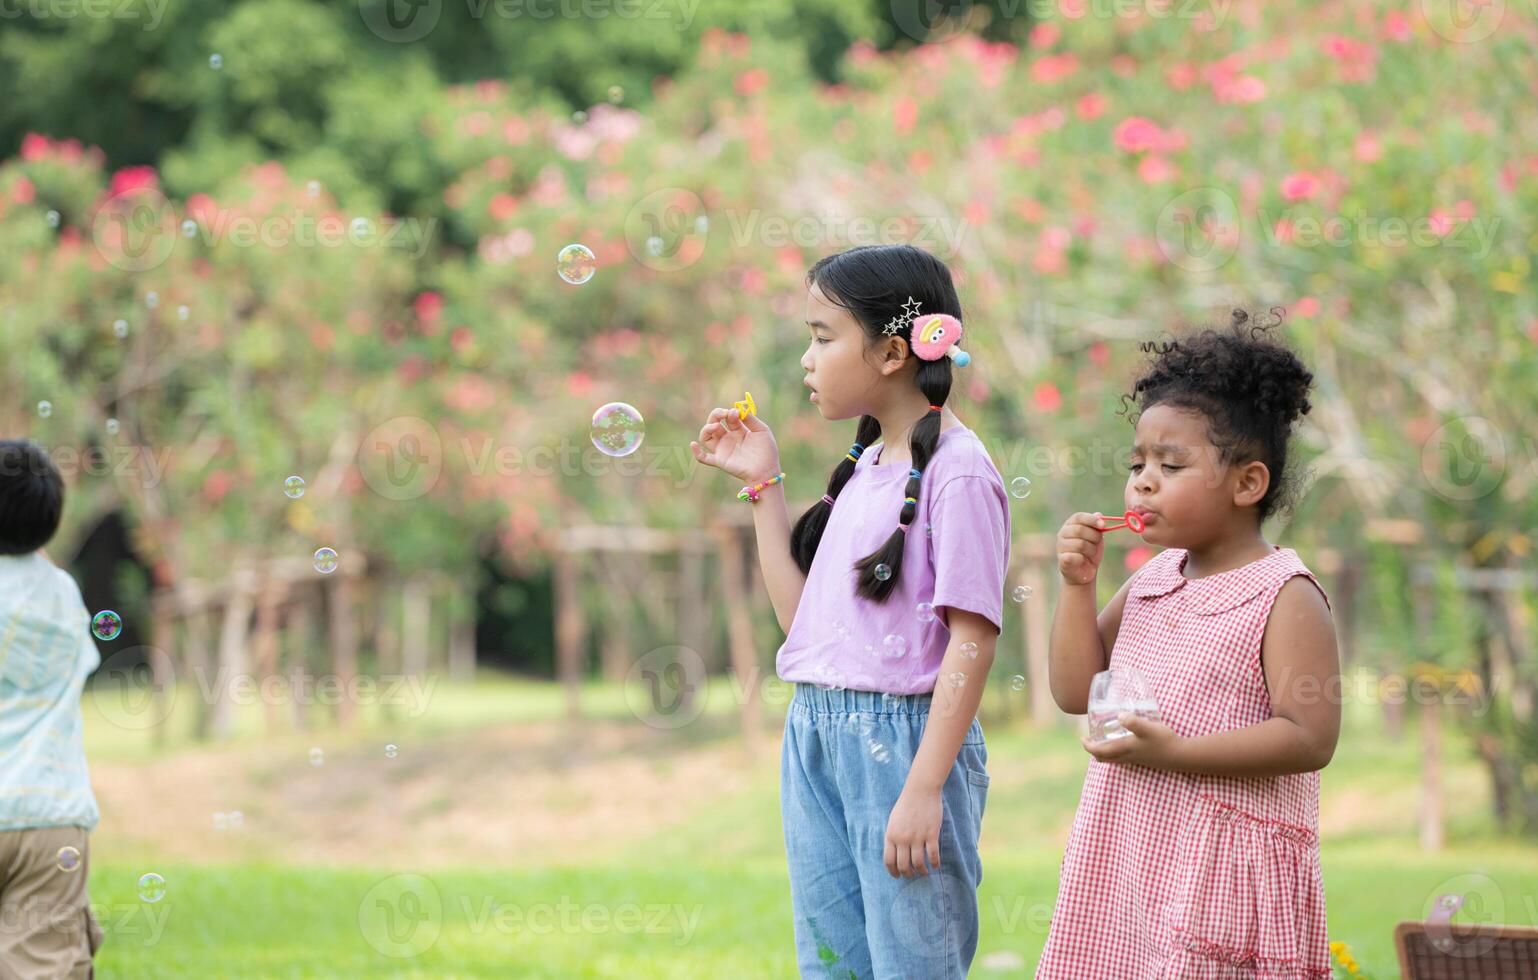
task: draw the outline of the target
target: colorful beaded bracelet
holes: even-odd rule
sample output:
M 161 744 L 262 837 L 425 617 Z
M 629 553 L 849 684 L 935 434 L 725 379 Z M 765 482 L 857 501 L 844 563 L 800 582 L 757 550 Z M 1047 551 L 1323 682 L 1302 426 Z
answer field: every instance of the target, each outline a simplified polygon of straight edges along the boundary
M 758 500 L 760 491 L 775 484 L 783 482 L 785 475 L 783 471 L 773 477 L 750 487 L 742 487 L 737 496 L 739 500 L 754 502 Z

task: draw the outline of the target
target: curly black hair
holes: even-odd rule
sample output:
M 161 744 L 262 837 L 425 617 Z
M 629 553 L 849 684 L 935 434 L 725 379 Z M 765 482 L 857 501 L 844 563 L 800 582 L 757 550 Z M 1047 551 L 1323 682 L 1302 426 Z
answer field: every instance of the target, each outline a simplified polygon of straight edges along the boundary
M 1260 519 L 1291 506 L 1296 489 L 1296 475 L 1288 466 L 1288 442 L 1295 423 L 1312 408 L 1308 398 L 1314 376 L 1290 349 L 1269 334 L 1282 323 L 1283 309 L 1272 308 L 1273 322 L 1258 324 L 1245 309 L 1234 309 L 1227 329 L 1204 329 L 1168 342 L 1144 342 L 1140 348 L 1151 356 L 1146 370 L 1122 398 L 1122 412 L 1134 426 L 1142 412 L 1157 404 L 1194 410 L 1208 418 L 1208 437 L 1219 450 L 1223 464 L 1261 460 L 1271 474 L 1271 483 L 1257 506 Z M 1129 414 L 1129 403 L 1136 402 L 1138 414 Z

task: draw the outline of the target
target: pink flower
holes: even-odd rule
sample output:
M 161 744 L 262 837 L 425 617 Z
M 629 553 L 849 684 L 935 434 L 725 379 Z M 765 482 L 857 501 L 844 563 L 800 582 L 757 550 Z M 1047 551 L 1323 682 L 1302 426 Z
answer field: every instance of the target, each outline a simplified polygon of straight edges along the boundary
M 1141 159 L 1138 169 L 1139 176 L 1145 183 L 1156 184 L 1172 180 L 1177 174 L 1176 168 L 1165 158 L 1156 154 L 1150 154 Z
M 1412 39 L 1412 30 L 1409 20 L 1403 12 L 1397 9 L 1388 11 L 1385 17 L 1383 27 L 1385 36 L 1397 42 L 1404 43 Z
M 145 188 L 158 188 L 158 177 L 154 167 L 145 165 L 122 168 L 114 173 L 111 179 L 109 195 L 113 196 Z
M 441 314 L 444 303 L 441 294 L 433 291 L 425 291 L 417 296 L 414 302 L 414 310 L 419 321 L 426 323 L 435 323 Z
M 47 157 L 52 147 L 51 142 L 47 136 L 29 132 L 23 138 L 21 149 L 22 159 L 27 161 L 42 159 Z
M 1242 75 L 1223 85 L 1214 84 L 1214 94 L 1220 103 L 1247 104 L 1259 101 L 1267 95 L 1267 88 L 1264 82 L 1255 76 Z
M 1116 128 L 1113 134 L 1113 139 L 1117 147 L 1125 152 L 1135 153 L 1158 149 L 1164 140 L 1163 131 L 1153 122 L 1143 117 L 1133 116 L 1123 120 Z
M 1369 163 L 1375 162 L 1381 157 L 1381 148 L 1377 135 L 1369 131 L 1358 134 L 1354 143 L 1353 152 L 1354 157 L 1358 162 Z
M 1108 345 L 1103 341 L 1096 341 L 1088 348 L 1088 355 L 1091 362 L 1098 366 L 1103 366 L 1108 362 L 1110 354 Z
M 1312 198 L 1321 188 L 1321 181 L 1313 174 L 1305 171 L 1291 174 L 1281 180 L 1280 191 L 1285 200 L 1296 201 Z
M 30 204 L 35 198 L 35 188 L 31 181 L 25 177 L 21 177 L 15 183 L 12 190 L 13 201 L 18 204 Z
M 591 377 L 583 371 L 572 371 L 567 378 L 567 388 L 570 395 L 577 397 L 585 397 L 594 386 Z
M 450 345 L 454 352 L 462 354 L 474 345 L 474 337 L 472 332 L 468 327 L 460 326 L 451 331 L 449 339 Z
M 1061 30 L 1055 23 L 1047 22 L 1040 22 L 1031 29 L 1029 36 L 1029 43 L 1033 48 L 1044 49 L 1049 48 L 1056 44 L 1061 36 Z
M 1056 385 L 1050 382 L 1042 382 L 1035 387 L 1033 394 L 1033 399 L 1037 407 L 1044 412 L 1055 412 L 1061 405 L 1062 400 L 1060 392 Z
M 768 85 L 769 79 L 767 71 L 762 68 L 753 68 L 738 75 L 734 82 L 734 87 L 738 94 L 748 98 L 761 91 Z
M 1072 52 L 1066 52 L 1055 55 L 1044 55 L 1033 64 L 1031 70 L 1032 79 L 1041 84 L 1051 84 L 1068 77 L 1075 73 L 1078 67 L 1078 59 Z
M 490 216 L 495 220 L 499 222 L 510 219 L 518 209 L 518 203 L 516 198 L 510 194 L 503 192 L 493 196 L 488 209 Z
M 1434 208 L 1428 217 L 1428 222 L 1432 233 L 1440 237 L 1447 235 L 1453 228 L 1454 223 L 1452 214 L 1442 208 Z
M 918 107 L 916 101 L 908 96 L 901 96 L 894 105 L 893 114 L 895 131 L 899 134 L 905 135 L 912 132 L 917 121 L 918 113 Z
M 1293 308 L 1293 313 L 1299 317 L 1311 318 L 1319 314 L 1320 306 L 1318 299 L 1312 296 L 1303 296 L 1298 299 Z
M 216 504 L 233 488 L 233 478 L 226 472 L 222 470 L 216 470 L 208 475 L 202 487 L 202 494 L 207 503 Z
M 503 136 L 508 145 L 520 145 L 528 139 L 530 134 L 530 128 L 527 122 L 520 117 L 512 117 L 503 124 Z
M 1104 113 L 1107 103 L 1105 96 L 1098 92 L 1091 92 L 1081 96 L 1077 102 L 1076 108 L 1079 118 L 1086 121 L 1095 119 Z
M 1273 235 L 1278 244 L 1289 244 L 1295 239 L 1295 227 L 1291 219 L 1283 217 L 1277 220 L 1273 227 Z

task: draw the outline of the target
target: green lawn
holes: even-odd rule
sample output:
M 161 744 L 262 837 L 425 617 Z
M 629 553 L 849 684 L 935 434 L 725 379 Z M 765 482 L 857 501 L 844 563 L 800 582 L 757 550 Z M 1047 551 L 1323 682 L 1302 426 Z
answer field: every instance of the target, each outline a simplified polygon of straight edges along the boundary
M 109 826 L 98 831 L 90 882 L 109 940 L 97 959 L 103 976 L 296 977 L 352 976 L 613 978 L 782 977 L 795 975 L 777 799 L 778 762 L 771 752 L 753 764 L 748 789 L 695 810 L 690 818 L 615 852 L 615 848 L 569 848 L 556 855 L 487 855 L 459 866 L 403 867 L 391 861 L 391 841 L 379 840 L 377 860 L 364 867 L 309 866 L 271 861 L 199 862 L 124 849 Z M 1429 857 L 1414 845 L 1417 748 L 1385 739 L 1366 710 L 1352 712 L 1337 759 L 1325 773 L 1325 870 L 1332 938 L 1348 941 L 1371 976 L 1397 976 L 1391 935 L 1395 922 L 1419 916 L 1442 890 L 1478 888 L 1483 913 L 1516 923 L 1533 924 L 1538 886 L 1538 846 L 1492 834 L 1483 775 L 1457 740 L 1448 745 L 1449 849 Z M 983 837 L 982 937 L 973 976 L 1028 976 L 1046 936 L 1063 836 L 1075 804 L 1085 758 L 1074 731 L 987 720 L 993 778 Z M 413 744 L 457 745 L 491 727 L 561 716 L 560 692 L 549 685 L 494 681 L 471 688 L 439 688 L 418 718 L 367 717 L 356 733 L 323 733 L 328 746 L 400 738 Z M 203 750 L 178 736 L 152 751 L 146 738 L 105 726 L 86 709 L 93 762 L 122 766 Z M 232 764 L 323 737 L 316 733 L 265 737 L 258 712 L 243 717 L 236 737 L 223 748 Z M 685 727 L 669 745 L 672 753 L 731 736 L 729 691 L 713 687 L 708 713 L 714 723 Z M 594 717 L 615 725 L 630 719 L 622 692 L 596 685 L 584 695 Z M 147 869 L 166 877 L 166 897 L 155 905 L 138 901 L 135 881 Z M 984 956 L 1009 951 L 1018 955 L 1009 969 L 983 969 Z M 507 854 L 517 851 L 517 819 L 508 816 Z M 347 822 L 353 815 L 340 805 L 333 819 Z M 440 833 L 428 819 L 417 833 Z

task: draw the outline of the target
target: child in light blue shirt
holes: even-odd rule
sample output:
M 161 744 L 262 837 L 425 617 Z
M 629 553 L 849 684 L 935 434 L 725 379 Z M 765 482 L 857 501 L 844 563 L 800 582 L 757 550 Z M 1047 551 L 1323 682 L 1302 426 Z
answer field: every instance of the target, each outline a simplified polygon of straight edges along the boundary
M 81 693 L 86 679 L 101 661 L 90 630 L 90 619 L 75 581 L 40 553 L 59 525 L 64 497 L 63 481 L 44 450 L 29 441 L 0 440 L 0 976 L 89 977 L 101 932 L 90 913 L 87 893 L 88 837 L 100 816 L 91 788 L 82 739 Z

